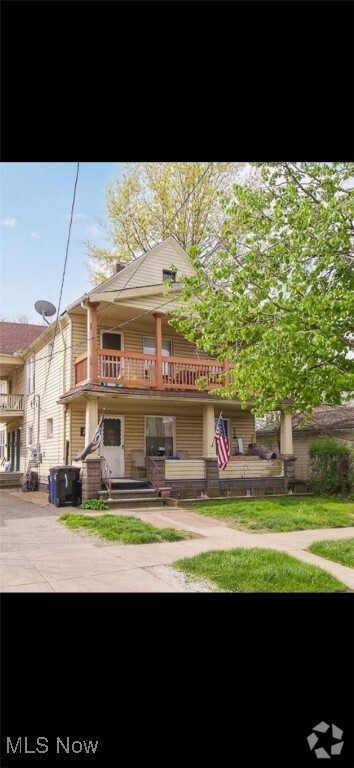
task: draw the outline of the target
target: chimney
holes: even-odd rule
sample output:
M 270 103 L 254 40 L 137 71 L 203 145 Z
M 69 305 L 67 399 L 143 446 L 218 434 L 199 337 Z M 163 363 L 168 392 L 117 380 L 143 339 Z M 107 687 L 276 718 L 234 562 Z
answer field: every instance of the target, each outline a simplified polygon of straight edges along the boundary
M 126 267 L 126 264 L 122 262 L 118 261 L 116 263 L 115 261 L 114 267 L 113 274 L 117 274 L 118 273 Z

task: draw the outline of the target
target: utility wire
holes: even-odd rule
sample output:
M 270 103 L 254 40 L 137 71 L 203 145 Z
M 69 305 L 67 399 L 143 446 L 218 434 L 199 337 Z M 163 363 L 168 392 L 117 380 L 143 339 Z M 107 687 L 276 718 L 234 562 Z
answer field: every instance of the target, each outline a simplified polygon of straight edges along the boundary
M 211 161 L 203 172 L 193 187 L 187 195 L 169 223 L 166 225 L 169 229 L 175 219 L 213 164 Z M 77 183 L 79 168 L 78 162 L 77 173 L 75 183 L 73 200 L 69 230 L 65 262 L 57 316 L 56 323 L 57 325 L 59 314 L 60 304 L 65 274 L 66 265 L 71 229 L 76 192 Z M 107 332 L 113 331 L 154 311 L 155 312 L 166 304 L 170 303 L 175 299 L 172 299 L 151 310 L 146 311 L 127 321 L 109 328 Z M 141 266 L 150 252 L 148 250 L 143 256 L 138 258 L 139 263 L 134 271 L 131 273 L 126 282 L 118 291 L 116 296 L 116 300 L 125 289 L 137 271 Z M 54 355 L 62 352 L 62 349 L 56 353 L 44 357 L 38 358 L 38 361 L 43 360 L 49 357 L 51 359 Z M 100 317 L 101 321 L 111 305 L 110 303 Z M 87 343 L 89 337 L 77 346 L 78 351 L 82 345 Z M 56 335 L 56 330 L 53 337 L 53 342 Z M 48 368 L 47 378 L 48 380 L 49 368 Z M 74 347 L 67 347 L 68 350 Z
M 57 330 L 58 323 L 64 283 L 66 271 L 72 226 L 76 195 L 80 164 L 78 161 L 77 165 L 73 196 L 67 240 L 63 271 L 60 292 L 56 318 L 53 338 L 52 339 L 53 344 L 52 351 L 54 348 L 54 341 L 58 331 Z M 49 361 L 42 399 L 42 404 L 44 401 L 48 381 L 53 353 L 49 357 Z

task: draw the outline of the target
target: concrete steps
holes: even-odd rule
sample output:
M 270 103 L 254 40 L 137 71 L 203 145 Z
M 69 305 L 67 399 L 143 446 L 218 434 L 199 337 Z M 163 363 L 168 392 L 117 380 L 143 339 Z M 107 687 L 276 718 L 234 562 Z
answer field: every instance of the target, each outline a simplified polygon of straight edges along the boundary
M 0 472 L 0 488 L 21 488 L 21 479 L 24 473 L 22 472 Z

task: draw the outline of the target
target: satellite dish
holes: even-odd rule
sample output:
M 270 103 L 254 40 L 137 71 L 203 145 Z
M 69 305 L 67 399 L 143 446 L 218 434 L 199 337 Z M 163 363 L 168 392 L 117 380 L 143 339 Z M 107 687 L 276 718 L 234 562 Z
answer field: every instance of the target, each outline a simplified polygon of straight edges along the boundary
M 38 313 L 42 316 L 43 320 L 46 320 L 47 324 L 49 325 L 48 321 L 46 319 L 46 317 L 51 316 L 55 314 L 56 310 L 55 306 L 51 303 L 47 301 L 43 300 L 38 300 L 35 304 L 35 308 Z

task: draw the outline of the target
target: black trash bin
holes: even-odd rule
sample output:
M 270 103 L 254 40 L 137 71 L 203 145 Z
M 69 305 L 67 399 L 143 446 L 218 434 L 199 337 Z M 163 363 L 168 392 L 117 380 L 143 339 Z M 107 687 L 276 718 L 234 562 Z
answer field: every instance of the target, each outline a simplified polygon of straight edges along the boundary
M 48 500 L 58 508 L 63 504 L 67 503 L 73 505 L 77 505 L 81 500 L 81 483 L 79 479 L 80 471 L 80 467 L 70 466 L 57 466 L 50 469 L 49 482 L 49 493 Z

